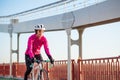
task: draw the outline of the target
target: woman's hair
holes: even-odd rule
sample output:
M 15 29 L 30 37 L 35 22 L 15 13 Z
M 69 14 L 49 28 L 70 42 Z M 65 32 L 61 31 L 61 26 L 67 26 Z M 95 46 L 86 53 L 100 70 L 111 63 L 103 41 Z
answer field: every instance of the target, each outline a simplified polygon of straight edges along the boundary
M 37 31 L 39 30 L 35 30 L 35 34 L 37 34 Z

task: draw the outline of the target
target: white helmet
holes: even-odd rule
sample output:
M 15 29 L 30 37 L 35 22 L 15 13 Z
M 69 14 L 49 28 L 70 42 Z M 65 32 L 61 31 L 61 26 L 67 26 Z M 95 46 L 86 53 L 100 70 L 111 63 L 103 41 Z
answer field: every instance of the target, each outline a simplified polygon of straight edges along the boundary
M 39 24 L 35 26 L 34 29 L 37 30 L 45 30 L 45 28 L 43 24 Z

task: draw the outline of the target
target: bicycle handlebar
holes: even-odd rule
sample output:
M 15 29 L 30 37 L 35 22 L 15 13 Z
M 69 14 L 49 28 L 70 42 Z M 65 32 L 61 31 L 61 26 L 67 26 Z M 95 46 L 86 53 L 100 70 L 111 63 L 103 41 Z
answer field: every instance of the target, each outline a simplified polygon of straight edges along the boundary
M 41 62 L 50 62 L 50 60 L 40 60 L 34 59 L 34 62 L 40 63 Z M 30 66 L 31 67 L 33 67 L 33 63 L 34 64 L 33 62 Z
M 50 60 L 39 60 L 35 59 L 34 62 L 50 62 Z

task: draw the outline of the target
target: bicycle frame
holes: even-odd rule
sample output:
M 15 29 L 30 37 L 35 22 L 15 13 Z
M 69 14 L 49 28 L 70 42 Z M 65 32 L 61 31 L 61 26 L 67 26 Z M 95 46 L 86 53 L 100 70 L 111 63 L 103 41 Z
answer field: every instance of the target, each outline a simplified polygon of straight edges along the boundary
M 38 63 L 36 67 L 35 64 L 36 63 L 34 63 L 32 71 L 32 80 L 36 80 L 38 75 L 41 74 L 39 72 L 42 68 L 43 70 L 42 62 L 39 63 L 39 65 Z M 37 70 L 36 75 L 35 74 L 34 70 Z
M 37 80 L 38 78 L 40 78 L 40 77 L 43 78 L 42 80 L 44 80 L 44 76 L 42 72 L 45 72 L 46 73 L 47 80 L 50 79 L 48 78 L 48 74 L 47 71 L 43 68 L 43 62 L 51 62 L 49 60 L 43 60 L 43 61 L 40 61 L 39 65 L 38 63 L 36 63 L 37 62 L 37 60 L 34 61 L 35 63 L 34 62 L 32 66 L 33 66 L 33 68 L 31 72 L 32 75 L 31 75 L 32 80 Z M 36 70 L 36 75 L 34 71 Z M 37 64 L 35 67 L 35 64 Z M 43 71 L 41 72 L 41 71 Z M 39 61 L 38 61 L 39 62 Z

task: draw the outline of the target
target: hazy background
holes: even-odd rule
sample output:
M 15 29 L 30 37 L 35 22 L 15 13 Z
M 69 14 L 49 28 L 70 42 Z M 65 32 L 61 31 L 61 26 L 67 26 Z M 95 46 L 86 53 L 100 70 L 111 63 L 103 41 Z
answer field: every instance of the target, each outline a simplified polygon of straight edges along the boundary
M 83 57 L 84 59 L 93 58 L 112 57 L 120 55 L 120 22 L 114 22 L 116 23 L 107 24 L 93 27 L 85 29 L 82 36 L 83 40 Z M 44 4 L 51 3 L 53 0 L 17 0 L 1 0 L 0 5 L 0 16 L 2 16 L 16 13 L 34 8 L 35 8 Z M 47 37 L 49 44 L 50 51 L 53 56 L 55 60 L 63 60 L 67 59 L 67 35 L 65 30 L 62 31 L 46 32 L 43 34 Z M 5 63 L 9 62 L 10 52 L 10 38 L 8 33 L 1 33 L 0 31 L 0 63 Z M 30 35 L 34 33 L 27 33 L 25 34 L 21 34 L 20 37 L 20 49 L 19 53 L 20 57 L 20 62 L 24 62 L 24 53 L 26 49 L 27 44 L 27 40 Z M 71 50 L 72 51 L 71 54 L 72 59 L 77 59 L 78 57 L 78 46 L 74 45 L 72 45 Z M 72 30 L 71 38 L 75 40 L 79 39 L 78 38 L 78 34 L 76 30 Z M 16 34 L 13 34 L 13 48 L 15 51 L 17 46 L 17 42 L 16 38 L 17 38 Z M 43 47 L 41 52 L 43 56 L 45 59 L 47 58 L 45 54 Z M 16 62 L 16 55 L 15 53 L 11 56 L 13 56 L 13 62 Z M 58 1 L 56 0 L 54 0 L 54 1 Z M 29 1 L 29 5 L 28 3 Z

